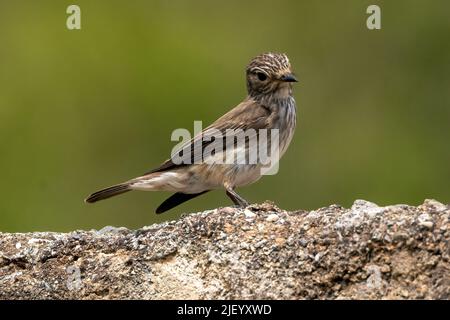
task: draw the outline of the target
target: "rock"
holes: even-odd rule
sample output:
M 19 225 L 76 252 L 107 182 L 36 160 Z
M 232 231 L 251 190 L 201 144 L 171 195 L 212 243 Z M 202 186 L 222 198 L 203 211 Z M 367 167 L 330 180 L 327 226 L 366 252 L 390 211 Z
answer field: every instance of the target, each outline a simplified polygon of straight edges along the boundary
M 20 234 L 0 233 L 0 299 L 450 299 L 450 208 L 434 200 L 427 200 L 420 206 L 397 205 L 384 207 L 362 200 L 357 200 L 350 209 L 335 205 L 310 211 L 283 211 L 270 202 L 252 206 L 245 210 L 231 207 L 184 215 L 179 220 L 152 225 L 138 230 L 110 227 L 97 230 L 64 233 L 43 232 Z
M 109 233 L 116 233 L 125 232 L 125 233 L 129 230 L 126 228 L 122 227 L 118 228 L 113 226 L 106 226 L 101 229 L 97 231 L 98 236 L 99 235 L 103 235 Z
M 280 217 L 276 214 L 272 213 L 273 214 L 269 214 L 269 215 L 266 219 L 266 221 L 270 222 L 274 222 L 278 220 L 279 218 Z
M 355 211 L 356 210 L 372 209 L 376 209 L 380 207 L 376 204 L 375 203 L 364 200 L 358 199 L 359 200 L 355 200 L 351 208 L 351 210 Z
M 427 199 L 423 202 L 425 203 L 419 207 L 422 208 L 431 208 L 435 210 L 433 211 L 440 212 L 445 211 L 449 209 L 449 207 L 433 199 Z
M 255 219 L 253 218 L 257 215 L 256 214 L 248 209 L 245 209 L 244 212 L 245 217 L 248 219 Z
M 431 217 L 428 213 L 424 213 L 424 214 L 419 215 L 418 220 L 417 218 L 418 222 L 419 225 L 429 229 L 432 229 L 433 225 L 433 222 Z

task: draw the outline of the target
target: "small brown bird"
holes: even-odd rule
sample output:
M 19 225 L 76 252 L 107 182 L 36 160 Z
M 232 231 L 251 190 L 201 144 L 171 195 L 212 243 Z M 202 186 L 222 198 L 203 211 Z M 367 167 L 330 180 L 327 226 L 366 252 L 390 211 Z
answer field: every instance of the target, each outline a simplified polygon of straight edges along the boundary
M 162 213 L 182 203 L 212 190 L 224 188 L 227 194 L 236 205 L 247 206 L 248 202 L 236 193 L 235 188 L 254 183 L 262 176 L 262 169 L 268 164 L 263 162 L 255 140 L 261 141 L 265 132 L 270 131 L 277 132 L 275 143 L 273 136 L 267 137 L 268 143 L 267 148 L 273 147 L 276 143 L 277 159 L 270 161 L 272 167 L 285 152 L 292 138 L 296 125 L 296 105 L 292 93 L 292 82 L 298 82 L 291 69 L 288 57 L 284 54 L 272 53 L 265 53 L 254 58 L 246 68 L 246 75 L 248 95 L 243 102 L 221 117 L 191 140 L 183 145 L 167 160 L 159 167 L 141 176 L 96 192 L 90 195 L 85 201 L 92 203 L 133 190 L 152 191 L 167 191 L 176 192 L 156 209 L 156 213 Z M 236 145 L 236 140 L 241 131 L 245 134 L 244 145 Z M 244 159 L 247 161 L 223 161 L 229 154 L 235 159 Z M 183 161 L 175 161 L 174 155 L 182 156 Z M 256 161 L 249 162 L 250 155 L 256 155 Z M 204 153 L 208 150 L 213 152 Z

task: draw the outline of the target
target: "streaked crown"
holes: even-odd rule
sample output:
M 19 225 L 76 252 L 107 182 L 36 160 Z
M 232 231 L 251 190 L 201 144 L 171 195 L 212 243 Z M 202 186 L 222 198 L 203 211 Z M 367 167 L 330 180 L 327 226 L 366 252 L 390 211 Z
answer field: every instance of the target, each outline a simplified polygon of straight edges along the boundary
M 285 54 L 275 53 L 264 53 L 254 58 L 246 68 L 248 93 L 253 96 L 258 95 L 275 93 L 278 89 L 289 88 L 292 86 L 288 83 L 298 81 L 292 73 L 291 66 L 288 58 Z
M 247 72 L 255 72 L 260 71 L 268 73 L 278 73 L 286 70 L 290 71 L 291 66 L 288 58 L 286 54 L 272 53 L 264 53 L 252 59 L 251 63 L 247 67 Z

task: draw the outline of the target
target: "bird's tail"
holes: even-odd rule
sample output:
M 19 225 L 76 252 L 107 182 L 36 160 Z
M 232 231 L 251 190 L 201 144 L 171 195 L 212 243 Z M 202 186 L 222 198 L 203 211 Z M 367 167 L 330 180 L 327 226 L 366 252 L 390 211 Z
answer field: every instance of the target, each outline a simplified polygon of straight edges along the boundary
M 98 201 L 112 197 L 126 192 L 131 191 L 129 183 L 123 183 L 121 184 L 115 185 L 98 191 L 93 193 L 86 198 L 85 202 L 89 203 L 93 203 Z

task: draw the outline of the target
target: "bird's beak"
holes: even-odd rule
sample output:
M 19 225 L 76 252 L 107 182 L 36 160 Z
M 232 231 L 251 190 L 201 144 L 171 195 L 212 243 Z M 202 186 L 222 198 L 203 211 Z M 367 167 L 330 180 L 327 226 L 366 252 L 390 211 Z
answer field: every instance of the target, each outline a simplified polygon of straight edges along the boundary
M 281 81 L 288 82 L 298 82 L 298 81 L 294 74 L 290 73 L 286 73 L 288 74 L 284 74 L 280 79 Z

